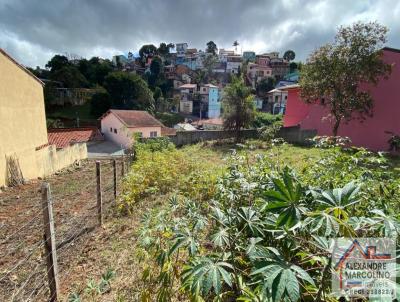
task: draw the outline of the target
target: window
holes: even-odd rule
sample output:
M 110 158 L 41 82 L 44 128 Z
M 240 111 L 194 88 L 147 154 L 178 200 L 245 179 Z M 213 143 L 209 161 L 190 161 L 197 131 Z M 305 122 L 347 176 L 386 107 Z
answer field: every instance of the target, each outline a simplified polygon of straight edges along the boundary
M 113 132 L 113 128 L 111 126 L 110 128 L 110 132 Z
M 117 129 L 114 129 L 114 133 L 117 134 Z
M 157 137 L 157 131 L 151 131 L 150 133 L 150 137 Z

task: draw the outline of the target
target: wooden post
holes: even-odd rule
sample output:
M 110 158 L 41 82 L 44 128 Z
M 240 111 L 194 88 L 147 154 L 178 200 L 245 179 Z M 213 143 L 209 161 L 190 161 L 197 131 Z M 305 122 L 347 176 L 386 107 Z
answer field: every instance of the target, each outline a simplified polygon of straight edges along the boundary
M 114 158 L 113 163 L 113 172 L 114 188 L 114 201 L 116 201 L 117 195 L 117 170 L 116 161 Z
M 96 161 L 96 170 L 97 188 L 97 201 L 98 219 L 99 225 L 101 226 L 103 222 L 102 207 L 102 198 L 101 179 L 101 170 L 100 161 Z
M 122 168 L 121 171 L 121 175 L 124 176 L 125 176 L 125 158 L 124 156 L 122 157 L 121 168 Z
M 44 227 L 44 240 L 45 256 L 47 268 L 47 274 L 50 292 L 50 296 L 49 301 L 53 302 L 58 300 L 58 291 L 59 287 L 58 278 L 58 270 L 56 249 L 55 232 L 53 212 L 52 203 L 53 205 L 51 194 L 50 185 L 47 183 L 43 183 L 41 190 L 42 192 L 42 204 Z

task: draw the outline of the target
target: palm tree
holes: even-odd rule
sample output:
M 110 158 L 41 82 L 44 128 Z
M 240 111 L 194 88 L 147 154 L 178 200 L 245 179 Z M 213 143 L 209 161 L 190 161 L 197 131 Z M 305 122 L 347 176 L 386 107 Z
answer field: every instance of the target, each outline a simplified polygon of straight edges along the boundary
M 234 48 L 235 46 L 235 50 L 237 53 L 237 47 L 239 44 L 239 43 L 236 39 L 233 43 Z

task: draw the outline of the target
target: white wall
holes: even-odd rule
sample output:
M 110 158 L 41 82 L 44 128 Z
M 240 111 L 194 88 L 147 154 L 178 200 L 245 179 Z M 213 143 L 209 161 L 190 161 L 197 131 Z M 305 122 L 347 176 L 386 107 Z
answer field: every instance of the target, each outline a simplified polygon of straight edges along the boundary
M 132 144 L 132 140 L 131 135 L 129 131 L 123 123 L 112 113 L 111 113 L 104 117 L 101 121 L 101 131 L 104 135 L 106 139 L 115 143 L 118 145 L 122 145 L 126 148 Z M 114 129 L 116 129 L 118 133 L 114 133 Z M 112 127 L 112 132 L 111 130 Z

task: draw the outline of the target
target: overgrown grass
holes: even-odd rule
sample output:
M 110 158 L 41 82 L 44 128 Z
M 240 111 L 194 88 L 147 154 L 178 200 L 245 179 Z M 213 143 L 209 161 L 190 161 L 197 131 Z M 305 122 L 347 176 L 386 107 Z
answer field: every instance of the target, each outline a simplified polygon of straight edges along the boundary
M 164 257 L 169 257 L 167 251 L 178 240 L 174 230 L 187 219 L 197 223 L 201 221 L 200 217 L 209 217 L 209 208 L 214 198 L 221 193 L 221 177 L 225 175 L 237 175 L 243 172 L 249 180 L 264 178 L 262 171 L 270 169 L 267 163 L 261 166 L 258 161 L 262 155 L 264 161 L 275 165 L 278 172 L 286 166 L 290 166 L 303 184 L 312 185 L 318 184 L 321 189 L 328 190 L 333 186 L 341 186 L 354 178 L 359 182 L 364 182 L 361 191 L 358 213 L 368 215 L 368 208 L 374 207 L 383 209 L 394 208 L 399 200 L 399 183 L 395 181 L 400 177 L 400 162 L 398 158 L 370 153 L 364 150 L 354 151 L 341 151 L 337 149 L 323 149 L 308 147 L 299 147 L 286 144 L 271 147 L 260 140 L 251 140 L 240 146 L 230 142 L 208 142 L 184 147 L 180 149 L 161 147 L 144 147 L 125 180 L 121 209 L 128 210 L 132 215 L 122 215 L 115 224 L 118 230 L 108 239 L 109 253 L 105 245 L 101 256 L 101 265 L 106 268 L 110 267 L 116 271 L 116 277 L 109 295 L 120 301 L 159 301 L 160 295 L 173 296 L 172 301 L 189 301 L 188 296 L 181 287 L 179 279 L 184 265 L 188 263 L 190 256 L 184 248 L 168 261 Z M 216 250 L 206 227 L 204 232 L 208 235 L 200 243 L 200 255 L 206 255 Z M 156 240 L 159 249 L 155 254 L 146 246 L 149 240 Z M 248 258 L 227 260 L 238 266 L 238 261 L 247 261 L 239 264 L 248 267 Z M 238 157 L 243 157 L 239 168 L 232 174 L 232 169 Z M 174 194 L 181 200 L 188 198 L 196 203 L 187 203 L 177 204 Z M 251 183 L 241 183 L 232 178 L 231 189 L 239 185 L 251 185 Z M 253 193 L 245 193 L 241 198 L 250 200 Z M 228 159 L 235 148 L 237 150 L 236 157 Z M 178 208 L 173 215 L 169 213 L 173 207 Z M 176 282 L 162 284 L 161 280 L 168 281 Z M 223 290 L 229 289 L 224 285 Z

